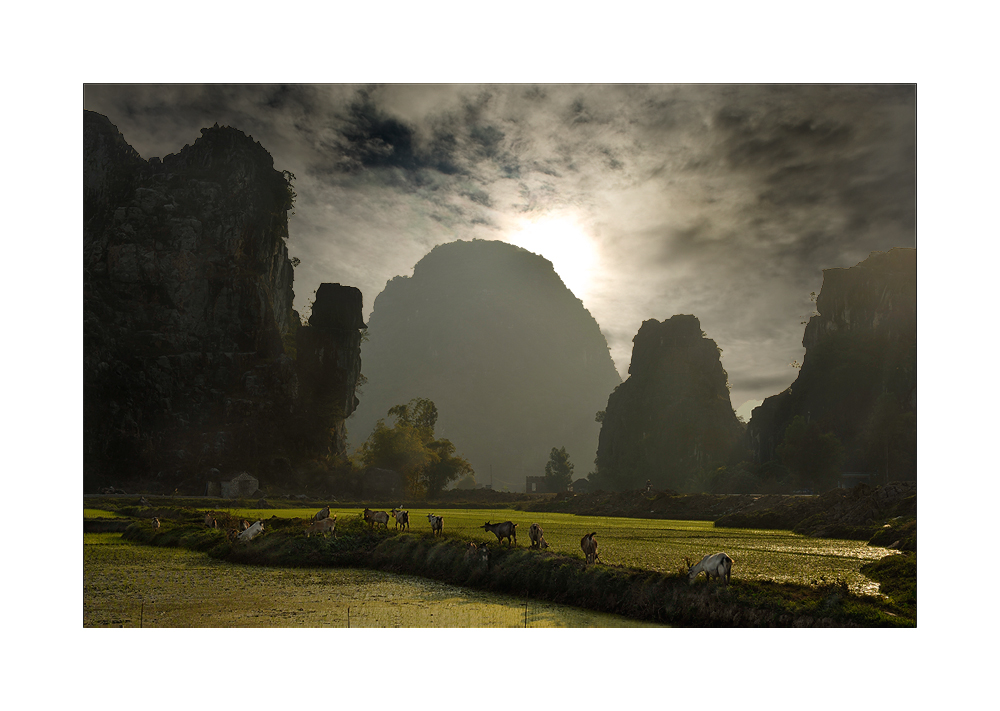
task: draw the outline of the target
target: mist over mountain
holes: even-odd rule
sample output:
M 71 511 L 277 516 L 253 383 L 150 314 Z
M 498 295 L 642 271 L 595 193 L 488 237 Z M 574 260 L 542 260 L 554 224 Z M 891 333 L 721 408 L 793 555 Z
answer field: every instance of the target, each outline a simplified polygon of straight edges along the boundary
M 357 447 L 368 437 L 376 421 L 394 406 L 418 397 L 432 399 L 439 411 L 438 429 L 474 467 L 478 484 L 492 483 L 495 489 L 523 490 L 526 476 L 541 476 L 552 447 L 565 447 L 575 467 L 574 478 L 584 477 L 592 469 L 600 427 L 594 415 L 606 406 L 609 395 L 621 382 L 597 322 L 559 278 L 548 259 L 503 242 L 475 240 L 438 245 L 415 265 L 412 277 L 394 277 L 375 300 L 366 342 L 362 346 L 363 371 L 368 381 L 359 396 L 360 405 L 347 423 L 350 446 Z

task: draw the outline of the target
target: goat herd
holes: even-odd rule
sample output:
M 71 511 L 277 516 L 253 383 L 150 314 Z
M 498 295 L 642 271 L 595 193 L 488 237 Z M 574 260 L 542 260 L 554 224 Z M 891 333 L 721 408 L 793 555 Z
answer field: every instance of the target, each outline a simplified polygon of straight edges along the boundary
M 722 583 L 729 584 L 733 560 L 725 553 L 721 552 L 704 556 L 697 564 L 692 565 L 689 559 L 685 559 L 687 563 L 687 573 L 689 581 L 693 582 L 700 572 L 705 572 L 707 579 L 718 578 Z M 388 513 L 382 511 L 374 512 L 366 507 L 361 515 L 371 526 L 382 525 L 387 529 L 390 516 L 394 519 L 396 531 L 402 528 L 409 529 L 409 512 L 395 508 Z M 509 546 L 517 544 L 516 533 L 517 524 L 510 521 L 495 524 L 488 521 L 481 528 L 496 535 L 499 545 L 505 538 Z M 580 543 L 587 564 L 594 564 L 599 560 L 596 532 L 591 532 L 582 537 Z M 544 549 L 549 545 L 545 540 L 542 527 L 536 523 L 531 523 L 528 532 L 532 548 Z M 477 558 L 488 563 L 489 555 L 487 543 L 469 542 L 466 558 L 473 559 Z M 427 514 L 433 535 L 443 533 L 443 516 Z M 330 515 L 328 506 L 315 516 Z
M 703 571 L 709 579 L 714 577 L 727 584 L 730 580 L 733 561 L 726 553 L 721 552 L 704 556 L 698 563 L 693 565 L 686 558 L 688 579 L 692 582 Z M 387 529 L 390 518 L 394 520 L 396 530 L 403 529 L 409 530 L 409 512 L 395 508 L 389 513 L 382 511 L 373 511 L 366 507 L 360 516 L 373 528 L 379 524 Z M 315 533 L 335 532 L 336 514 L 331 515 L 329 504 L 314 515 L 311 523 L 306 530 L 307 537 Z M 509 546 L 517 545 L 516 530 L 518 524 L 508 521 L 493 524 L 487 521 L 482 527 L 485 531 L 492 532 L 500 545 L 505 538 Z M 229 540 L 247 541 L 264 531 L 264 526 L 261 520 L 251 525 L 244 519 L 239 528 L 228 531 Z M 595 564 L 599 558 L 596 532 L 591 532 L 582 537 L 580 543 L 587 564 Z M 477 559 L 489 564 L 489 551 L 486 543 L 469 542 L 466 556 L 471 560 Z M 528 529 L 531 548 L 543 549 L 549 547 L 544 537 L 542 527 L 533 522 Z M 443 534 L 443 516 L 426 514 L 433 535 Z M 219 527 L 215 518 L 210 512 L 205 514 L 205 525 L 211 528 Z M 159 519 L 153 518 L 153 528 L 159 528 Z
M 240 522 L 237 528 L 230 529 L 227 533 L 228 538 L 232 541 L 248 541 L 260 534 L 264 531 L 264 525 L 262 521 L 258 519 L 253 525 L 244 520 Z M 219 528 L 218 522 L 215 516 L 209 511 L 205 516 L 204 523 L 207 528 Z M 157 529 L 161 526 L 158 518 L 153 517 L 153 528 Z
M 377 525 L 382 525 L 387 529 L 390 516 L 394 519 L 396 531 L 402 528 L 409 529 L 409 512 L 395 508 L 389 513 L 382 511 L 372 511 L 366 507 L 360 516 L 373 528 Z M 508 521 L 494 524 L 488 521 L 481 527 L 486 531 L 494 533 L 500 545 L 505 538 L 509 547 L 517 544 L 516 529 L 518 524 Z M 585 535 L 581 540 L 581 546 L 588 564 L 596 563 L 598 558 L 596 532 Z M 532 548 L 544 549 L 549 545 L 545 540 L 541 526 L 532 522 L 528 531 Z M 487 544 L 469 542 L 467 557 L 488 561 L 489 554 Z M 443 533 L 443 516 L 427 514 L 433 536 Z M 329 506 L 315 515 L 329 515 Z

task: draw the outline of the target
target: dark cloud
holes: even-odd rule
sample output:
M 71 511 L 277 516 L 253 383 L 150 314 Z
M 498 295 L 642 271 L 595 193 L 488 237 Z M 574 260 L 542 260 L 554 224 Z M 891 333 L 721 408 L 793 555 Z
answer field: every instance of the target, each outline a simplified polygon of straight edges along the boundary
M 369 99 L 353 104 L 350 108 L 348 123 L 341 129 L 346 142 L 345 152 L 365 168 L 393 167 L 411 170 L 421 167 L 414 149 L 414 130 L 400 121 L 382 112 Z

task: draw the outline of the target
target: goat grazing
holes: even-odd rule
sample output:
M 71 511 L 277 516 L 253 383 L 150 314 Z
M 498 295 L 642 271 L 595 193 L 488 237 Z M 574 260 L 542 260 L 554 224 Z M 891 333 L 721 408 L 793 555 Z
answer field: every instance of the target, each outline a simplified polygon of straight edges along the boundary
M 708 580 L 714 577 L 719 578 L 724 584 L 728 584 L 731 578 L 732 560 L 726 553 L 722 552 L 704 556 L 698 563 L 692 566 L 689 561 L 685 559 L 688 564 L 688 581 L 693 584 L 696 578 L 700 572 L 704 571 Z
M 260 534 L 264 531 L 264 525 L 261 520 L 259 520 L 241 533 L 239 533 L 237 537 L 239 541 L 244 542 L 248 541 Z
M 529 529 L 529 538 L 531 542 L 531 547 L 543 549 L 549 547 L 543 536 L 543 529 L 536 523 L 532 523 Z

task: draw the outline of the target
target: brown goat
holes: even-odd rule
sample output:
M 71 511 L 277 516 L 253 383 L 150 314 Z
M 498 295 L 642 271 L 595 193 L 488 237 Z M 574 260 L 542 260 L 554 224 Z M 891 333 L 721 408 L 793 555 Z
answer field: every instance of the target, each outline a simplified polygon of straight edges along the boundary
M 598 543 L 595 537 L 597 532 L 593 532 L 586 535 L 581 539 L 581 547 L 585 555 L 587 564 L 592 564 L 596 563 L 598 555 L 597 554 Z
M 336 514 L 331 517 L 312 522 L 306 530 L 306 537 L 310 537 L 312 533 L 326 533 L 332 531 L 335 533 L 336 519 Z
M 510 521 L 494 524 L 487 522 L 481 527 L 486 531 L 493 532 L 497 537 L 499 544 L 505 537 L 510 545 L 516 545 L 516 528 L 518 524 L 515 524 Z
M 529 529 L 529 536 L 532 548 L 538 548 L 543 549 L 549 547 L 543 536 L 543 529 L 536 523 L 532 523 Z

